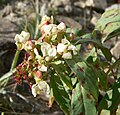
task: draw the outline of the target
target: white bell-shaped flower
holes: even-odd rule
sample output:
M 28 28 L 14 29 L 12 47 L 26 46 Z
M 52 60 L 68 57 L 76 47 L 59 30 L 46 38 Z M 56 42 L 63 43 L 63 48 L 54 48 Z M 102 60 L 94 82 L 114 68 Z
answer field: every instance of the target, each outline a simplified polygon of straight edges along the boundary
M 62 56 L 62 58 L 67 59 L 72 59 L 72 55 L 71 52 L 66 52 L 68 53 L 64 53 Z
M 39 55 L 37 48 L 34 48 L 34 52 L 36 56 L 40 56 Z
M 40 81 L 37 83 L 32 85 L 32 93 L 34 97 L 35 97 L 40 94 L 48 98 L 49 98 L 50 94 L 50 88 L 48 84 L 46 84 L 48 83 L 44 81 Z
M 53 16 L 50 17 L 46 15 L 42 17 L 41 22 L 42 23 L 47 22 L 47 21 L 51 23 L 53 23 Z
M 49 34 L 49 36 L 55 34 L 59 33 L 58 32 L 57 25 L 53 24 L 48 24 L 50 25 L 44 25 L 41 29 L 45 34 L 46 35 L 48 36 Z
M 41 49 L 43 56 L 44 57 L 48 55 L 48 51 L 51 47 L 51 45 L 46 42 L 43 42 L 41 45 Z
M 73 51 L 77 50 L 77 49 L 74 45 L 70 44 L 68 47 L 68 50 L 72 50 Z
M 64 52 L 66 50 L 67 46 L 62 43 L 59 43 L 57 46 L 57 52 L 60 53 Z
M 41 45 L 41 49 L 43 56 L 43 57 L 48 56 L 52 57 L 56 56 L 57 53 L 56 48 L 55 46 L 52 46 L 46 42 L 43 42 Z
M 57 27 L 59 30 L 65 32 L 66 30 L 66 26 L 62 21 Z
M 47 72 L 47 68 L 43 63 L 42 65 L 37 68 L 42 72 Z
M 20 42 L 21 43 L 26 41 L 30 38 L 30 34 L 28 32 L 22 31 L 20 35 L 18 34 L 16 34 L 15 39 L 16 42 Z
M 52 47 L 48 50 L 48 56 L 53 57 L 55 57 L 57 53 L 57 51 L 55 47 L 54 46 Z

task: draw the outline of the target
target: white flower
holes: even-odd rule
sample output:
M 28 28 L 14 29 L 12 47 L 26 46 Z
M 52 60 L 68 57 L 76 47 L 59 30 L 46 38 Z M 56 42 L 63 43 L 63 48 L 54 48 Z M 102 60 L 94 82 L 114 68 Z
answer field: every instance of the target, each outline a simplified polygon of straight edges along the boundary
M 26 41 L 30 38 L 30 34 L 28 32 L 22 31 L 20 35 L 24 37 L 25 41 Z
M 40 29 L 46 34 L 44 35 L 49 35 L 49 36 L 53 34 L 57 34 L 58 32 L 57 25 L 53 24 L 48 24 L 50 25 L 42 25 L 44 26 Z
M 65 32 L 66 30 L 66 26 L 62 21 L 57 27 L 59 30 Z
M 68 53 L 64 53 L 62 56 L 62 58 L 67 59 L 72 59 L 72 55 L 71 52 L 66 52 Z
M 74 46 L 75 45 L 70 44 L 68 47 L 68 50 L 72 50 L 73 51 L 78 49 Z
M 41 93 L 39 90 L 38 84 L 33 84 L 32 87 L 32 93 L 35 98 L 36 96 L 36 95 Z
M 42 65 L 40 64 L 44 62 L 44 58 L 39 55 L 36 56 L 36 57 L 38 64 Z M 39 69 L 41 67 L 40 65 Z
M 34 43 L 31 41 L 26 41 L 24 45 L 24 49 L 27 51 L 32 50 L 34 46 Z
M 43 56 L 43 57 L 48 56 L 52 57 L 56 56 L 57 52 L 55 46 L 52 46 L 46 42 L 43 42 L 41 45 L 41 49 Z
M 50 94 L 50 88 L 48 84 L 46 84 L 48 83 L 44 81 L 40 81 L 37 83 L 32 85 L 32 93 L 35 98 L 37 95 L 38 94 L 40 94 L 48 98 L 49 98 Z
M 66 45 L 70 45 L 70 42 L 66 39 L 62 39 L 62 41 L 61 42 Z
M 42 17 L 41 22 L 42 23 L 47 22 L 47 21 L 51 23 L 53 23 L 53 16 L 50 17 L 46 15 Z
M 46 72 L 47 71 L 47 67 L 43 64 L 37 68 L 42 72 Z
M 57 53 L 56 49 L 57 48 L 53 47 L 49 49 L 48 52 L 48 56 L 53 57 L 55 57 Z
M 64 52 L 66 50 L 67 46 L 62 43 L 59 43 L 57 46 L 57 52 L 60 53 Z
M 39 56 L 38 50 L 35 48 L 34 47 L 34 52 L 36 56 Z
M 62 43 L 66 45 L 67 45 L 67 50 L 72 50 L 73 51 L 78 49 L 73 45 L 66 39 L 62 39 Z
M 52 25 L 45 25 L 41 28 L 46 35 L 50 35 L 51 33 Z
M 41 50 L 44 58 L 46 55 L 47 57 L 48 51 L 51 47 L 51 45 L 46 42 L 43 42 L 41 45 Z
M 62 39 L 61 41 L 62 42 L 58 44 L 57 47 L 57 52 L 60 54 L 62 54 L 62 58 L 67 59 L 71 59 L 72 57 L 72 55 L 70 51 L 73 51 L 78 49 L 73 45 L 66 39 Z
M 59 31 L 57 27 L 57 25 L 55 26 L 53 26 L 51 31 L 53 35 L 57 34 Z
M 46 15 L 42 17 L 41 22 L 51 21 L 49 20 L 52 19 L 48 16 Z
M 16 33 L 15 40 L 17 42 L 23 42 L 24 40 L 24 39 L 21 35 L 17 34 Z
M 16 42 L 20 42 L 21 43 L 26 41 L 30 38 L 30 34 L 28 32 L 22 31 L 20 35 L 18 34 L 16 34 L 15 39 Z

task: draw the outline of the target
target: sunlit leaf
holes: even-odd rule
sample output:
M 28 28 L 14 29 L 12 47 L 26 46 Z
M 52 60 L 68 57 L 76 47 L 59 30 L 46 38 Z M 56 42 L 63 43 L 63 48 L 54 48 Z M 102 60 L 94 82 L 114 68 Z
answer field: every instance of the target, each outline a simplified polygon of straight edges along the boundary
M 50 82 L 51 80 L 50 85 L 53 90 L 53 94 L 56 100 L 60 106 L 62 110 L 67 114 L 65 115 L 70 115 L 70 99 L 68 93 L 66 92 L 61 80 L 60 79 L 59 77 L 54 75 L 54 72 L 52 76 L 51 74 Z
M 69 71 L 67 67 L 65 66 L 66 65 L 61 63 L 59 64 L 55 65 L 57 64 L 52 64 L 52 65 L 54 68 L 57 74 L 67 86 L 71 89 L 72 89 L 72 85 L 71 80 L 69 76 L 69 72 L 68 74 Z
M 117 82 L 115 82 L 111 89 L 108 90 L 105 95 L 102 99 L 99 104 L 98 109 L 99 113 L 102 109 L 107 109 L 111 111 L 117 110 L 118 104 L 119 106 L 120 98 L 120 77 Z
M 95 27 L 95 30 L 97 30 L 101 32 L 102 36 L 102 42 L 103 42 L 115 36 L 120 34 L 119 29 L 120 31 L 120 17 L 119 19 L 120 15 L 120 8 L 116 9 L 112 9 L 107 11 L 106 10 L 98 21 Z

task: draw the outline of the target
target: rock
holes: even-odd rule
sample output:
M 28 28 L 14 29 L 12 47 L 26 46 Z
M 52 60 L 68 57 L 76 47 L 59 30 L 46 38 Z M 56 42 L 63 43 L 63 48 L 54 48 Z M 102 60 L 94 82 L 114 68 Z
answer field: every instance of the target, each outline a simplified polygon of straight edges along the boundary
M 50 4 L 48 5 L 51 6 L 54 8 L 58 7 L 63 5 L 62 0 L 51 0 Z
M 106 8 L 105 10 L 108 11 L 106 10 L 116 9 L 120 8 L 120 4 L 115 4 L 113 5 L 112 5 Z
M 63 22 L 68 26 L 72 28 L 75 28 L 82 29 L 82 28 L 81 24 L 77 22 L 71 18 L 59 15 L 57 15 L 56 18 L 59 22 Z
M 0 31 L 0 76 L 9 71 L 14 55 L 16 47 L 16 45 L 14 43 L 14 37 L 15 35 L 18 31 L 18 29 L 15 24 L 14 24 L 7 20 L 3 19 L 0 21 L 0 28 L 1 26 Z
M 34 11 L 33 9 L 33 5 L 32 2 L 26 1 L 21 1 L 23 2 L 19 1 L 17 1 L 13 4 L 15 4 L 14 9 L 15 12 L 20 15 L 28 15 L 32 12 Z
M 3 8 L 0 12 L 0 16 L 1 18 L 6 16 L 10 14 L 12 11 L 12 6 L 10 6 L 9 4 Z
M 63 5 L 71 5 L 71 0 L 62 0 Z
M 51 0 L 50 4 L 56 7 L 68 5 L 71 5 L 71 0 Z
M 67 13 L 71 13 L 72 11 L 72 6 L 70 5 L 66 5 L 65 8 L 64 8 Z
M 86 2 L 86 6 L 92 7 L 96 7 L 101 9 L 105 9 L 107 6 L 107 1 L 105 0 L 87 0 Z
M 118 59 L 120 56 L 120 39 L 111 50 L 111 53 Z
M 40 10 L 40 16 L 43 17 L 43 16 L 48 14 L 48 2 L 44 2 L 41 7 Z
M 15 35 L 18 31 L 18 27 L 13 23 L 8 20 L 7 20 L 3 18 L 3 19 L 0 20 L 0 41 L 4 41 L 3 42 L 7 41 L 14 42 L 14 37 Z
M 98 20 L 101 16 L 102 15 L 97 13 L 97 12 L 94 12 L 93 16 L 92 14 L 92 18 L 90 22 L 95 26 Z
M 63 12 L 70 13 L 72 12 L 71 0 L 51 0 L 51 1 L 48 6 L 51 8 L 49 9 L 55 9 L 60 13 L 65 13 Z
M 17 10 L 23 10 L 26 6 L 26 4 L 22 2 L 18 2 L 16 6 Z
M 86 4 L 85 5 L 85 1 L 76 1 L 78 2 L 74 2 L 74 6 L 82 8 L 85 8 Z

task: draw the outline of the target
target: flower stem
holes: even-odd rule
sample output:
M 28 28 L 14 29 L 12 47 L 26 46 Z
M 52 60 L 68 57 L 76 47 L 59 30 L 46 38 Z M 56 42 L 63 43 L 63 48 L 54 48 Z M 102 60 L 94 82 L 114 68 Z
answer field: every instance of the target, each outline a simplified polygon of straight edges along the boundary
M 10 71 L 11 71 L 15 68 L 19 57 L 20 51 L 21 50 L 17 50 L 14 57 L 11 67 Z

